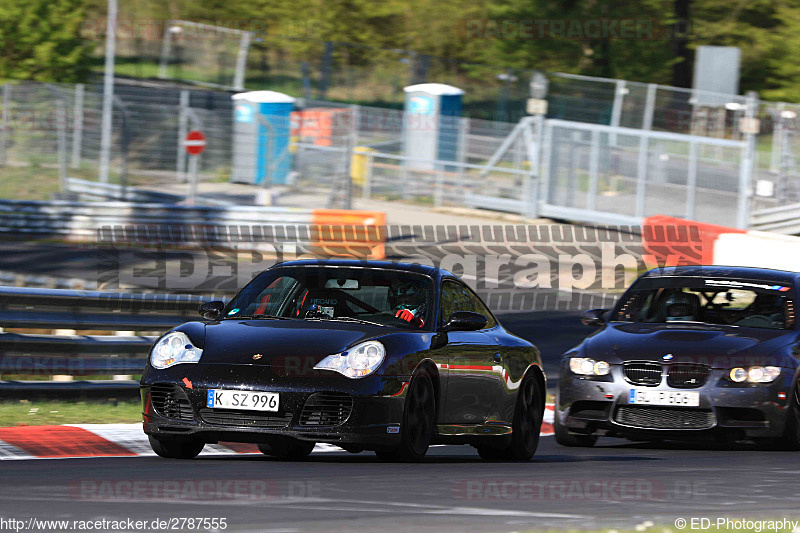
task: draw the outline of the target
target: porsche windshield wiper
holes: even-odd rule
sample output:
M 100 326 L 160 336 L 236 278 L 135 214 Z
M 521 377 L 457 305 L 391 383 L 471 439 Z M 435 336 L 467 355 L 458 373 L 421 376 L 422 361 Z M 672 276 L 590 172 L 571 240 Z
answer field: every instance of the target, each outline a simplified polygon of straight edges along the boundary
M 225 319 L 261 319 L 282 320 L 290 320 L 290 317 L 286 317 L 273 315 L 263 314 L 254 314 L 252 315 L 244 315 L 225 317 Z
M 352 317 L 310 317 L 305 320 L 335 321 L 350 322 L 385 327 L 389 327 L 379 323 Z

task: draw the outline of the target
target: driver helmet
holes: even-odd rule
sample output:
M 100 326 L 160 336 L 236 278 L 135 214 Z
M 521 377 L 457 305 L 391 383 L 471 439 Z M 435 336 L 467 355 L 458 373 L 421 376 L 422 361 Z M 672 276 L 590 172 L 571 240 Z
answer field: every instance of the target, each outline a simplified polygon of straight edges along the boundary
M 671 295 L 667 298 L 665 306 L 666 314 L 666 321 L 692 321 L 697 320 L 697 316 L 699 311 L 699 299 L 697 295 L 682 292 L 678 292 Z
M 390 306 L 394 309 L 413 309 L 419 307 L 422 303 L 422 292 L 420 282 L 401 280 L 395 280 L 390 283 L 388 294 L 388 301 Z

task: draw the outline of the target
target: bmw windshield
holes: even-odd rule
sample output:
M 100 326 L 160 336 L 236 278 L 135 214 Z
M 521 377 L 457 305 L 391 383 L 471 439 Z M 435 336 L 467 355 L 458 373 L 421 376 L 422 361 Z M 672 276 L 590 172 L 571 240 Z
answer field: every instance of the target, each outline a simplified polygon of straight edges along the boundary
M 676 324 L 697 323 L 701 324 L 785 330 L 794 328 L 796 319 L 793 288 L 787 284 L 743 279 L 714 279 L 695 277 L 647 277 L 641 279 L 631 288 L 617 307 L 611 319 L 617 321 L 663 324 Z
M 271 269 L 258 276 L 231 301 L 223 312 L 223 319 L 273 318 L 350 322 L 428 331 L 433 311 L 433 281 L 425 276 L 399 270 L 316 266 Z

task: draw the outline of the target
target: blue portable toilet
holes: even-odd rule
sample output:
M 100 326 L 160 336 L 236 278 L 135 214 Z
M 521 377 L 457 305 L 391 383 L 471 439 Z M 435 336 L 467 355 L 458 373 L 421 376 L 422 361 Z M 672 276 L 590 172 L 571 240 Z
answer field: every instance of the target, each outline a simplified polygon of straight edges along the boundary
M 406 156 L 414 159 L 408 161 L 408 166 L 423 169 L 434 169 L 434 160 L 445 161 L 457 161 L 459 138 L 459 124 L 462 108 L 463 90 L 446 84 L 427 83 L 404 87 L 406 115 L 404 137 L 404 152 Z
M 231 181 L 263 185 L 268 178 L 271 184 L 285 184 L 292 165 L 292 155 L 289 150 L 291 123 L 291 114 L 294 109 L 295 99 L 287 95 L 272 91 L 253 91 L 232 95 L 234 109 L 233 126 L 233 151 Z

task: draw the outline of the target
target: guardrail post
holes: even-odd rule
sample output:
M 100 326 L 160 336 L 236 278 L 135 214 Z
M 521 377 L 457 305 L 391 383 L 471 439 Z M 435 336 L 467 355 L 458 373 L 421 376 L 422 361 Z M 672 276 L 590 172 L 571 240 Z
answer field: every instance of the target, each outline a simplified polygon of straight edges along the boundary
M 75 88 L 74 98 L 73 117 L 72 145 L 71 162 L 71 167 L 74 169 L 80 168 L 81 158 L 82 138 L 84 115 L 84 96 L 85 88 L 84 84 L 77 84 Z

